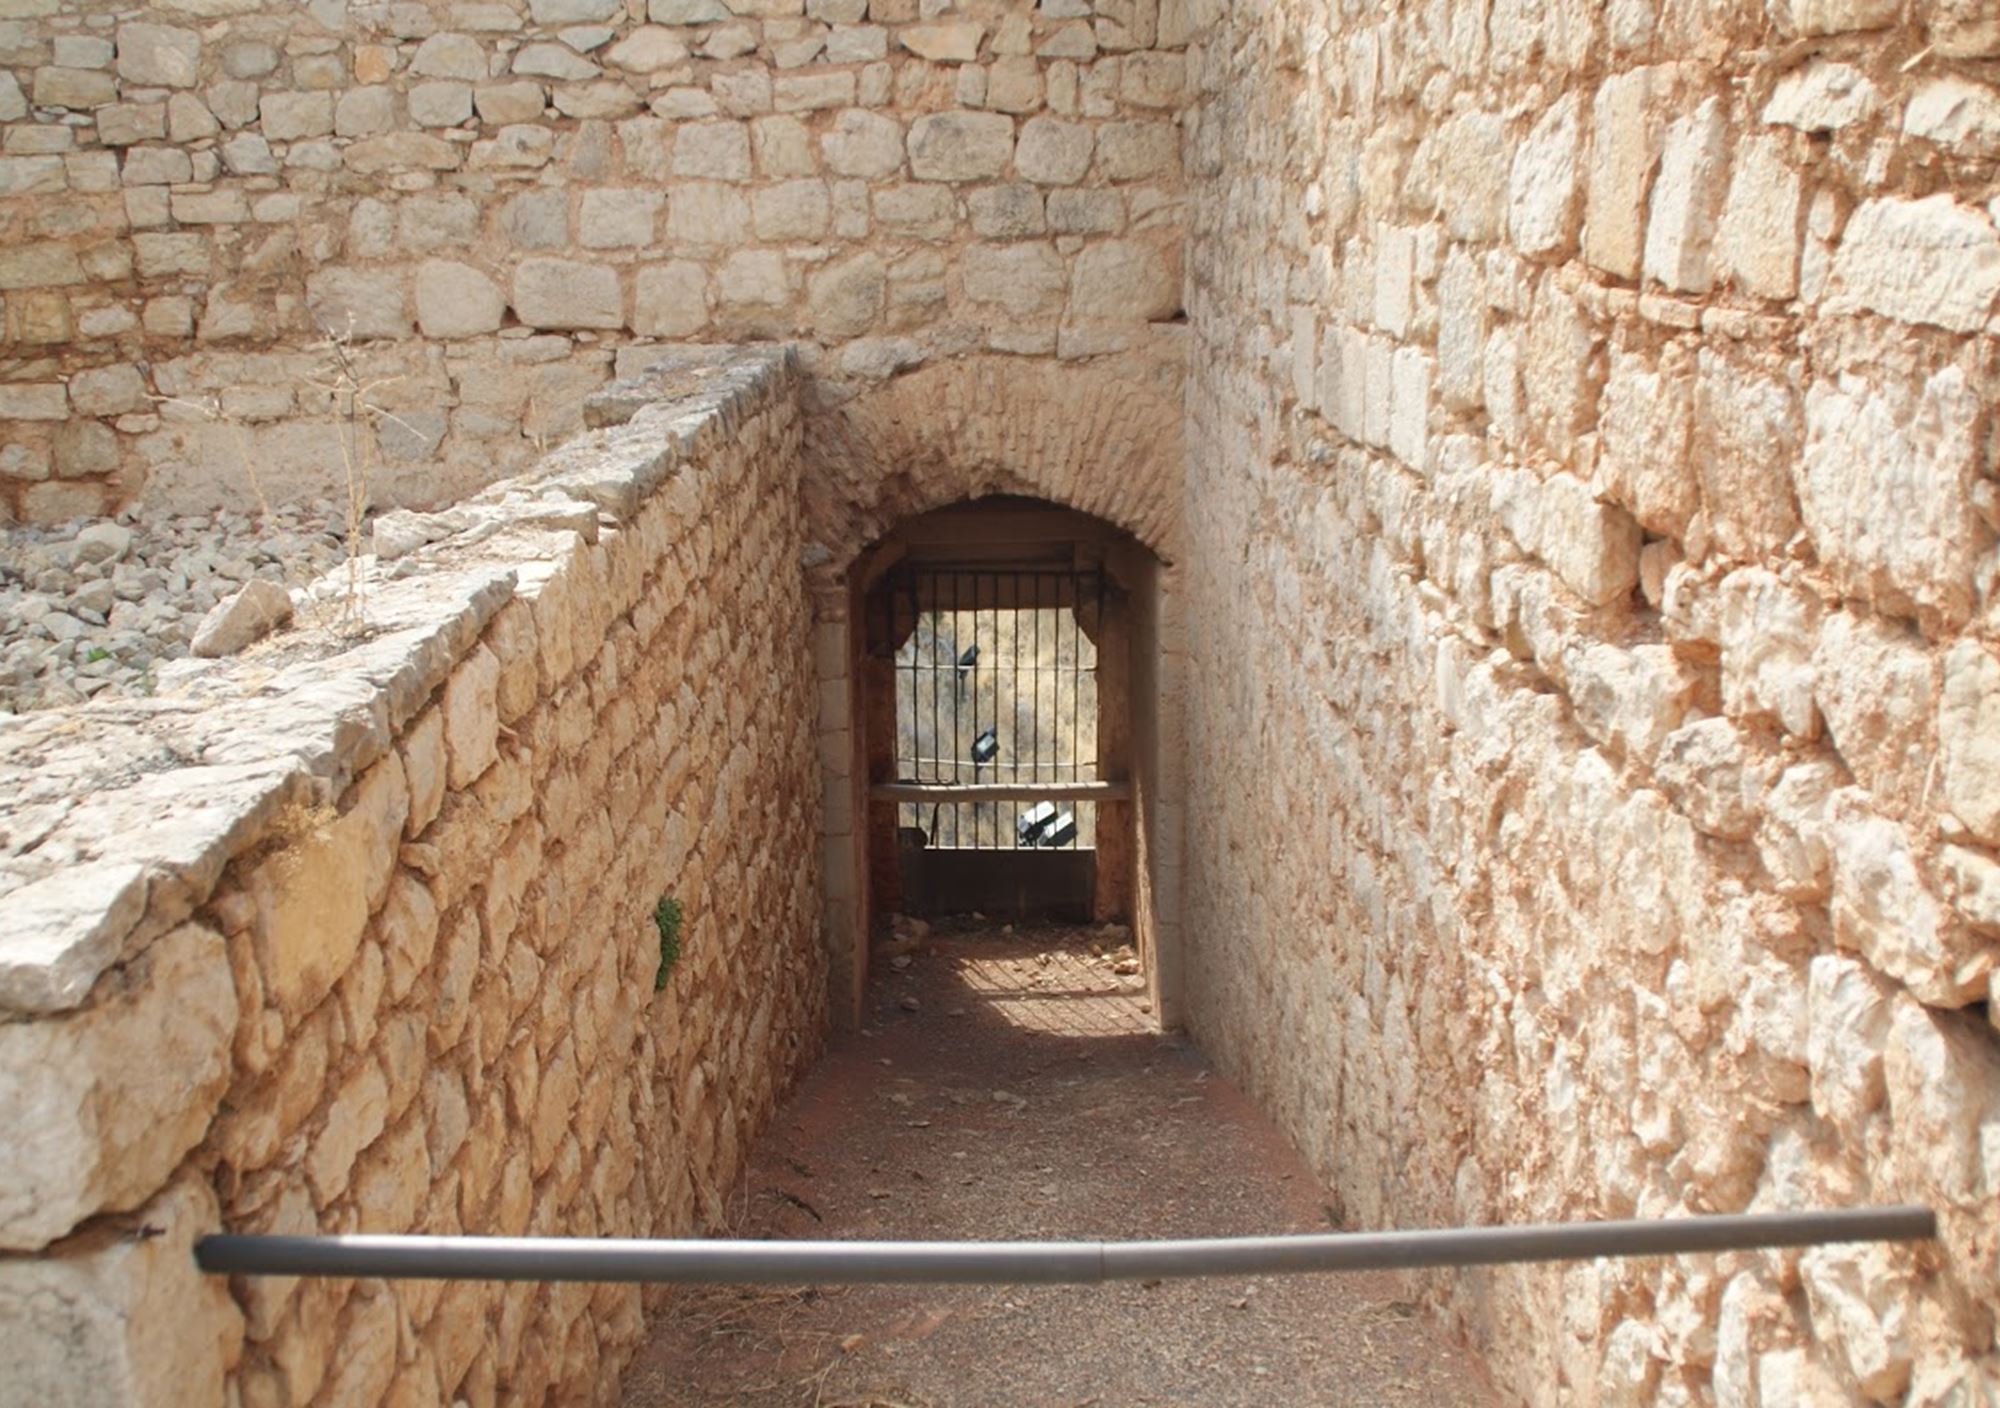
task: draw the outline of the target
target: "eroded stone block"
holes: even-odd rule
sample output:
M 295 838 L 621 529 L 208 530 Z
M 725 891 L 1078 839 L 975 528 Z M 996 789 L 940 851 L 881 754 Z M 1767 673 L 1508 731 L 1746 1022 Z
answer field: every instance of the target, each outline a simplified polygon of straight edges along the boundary
M 91 1004 L 69 1015 L 0 1024 L 0 1118 L 11 1133 L 0 1145 L 0 1247 L 31 1252 L 69 1233 L 90 1216 L 136 1209 L 159 1189 L 183 1155 L 202 1138 L 228 1084 L 238 1012 L 236 991 L 219 935 L 189 924 L 159 939 L 98 990 Z
M 224 1374 L 236 1358 L 243 1336 L 243 1317 L 229 1297 L 226 1279 L 204 1275 L 196 1266 L 192 1246 L 200 1236 L 222 1229 L 214 1193 L 195 1176 L 185 1174 L 130 1216 L 88 1231 L 36 1258 L 0 1258 L 0 1317 L 10 1328 L 0 1339 L 0 1378 L 14 1395 L 53 1408 L 116 1403 L 142 1408 L 225 1401 Z

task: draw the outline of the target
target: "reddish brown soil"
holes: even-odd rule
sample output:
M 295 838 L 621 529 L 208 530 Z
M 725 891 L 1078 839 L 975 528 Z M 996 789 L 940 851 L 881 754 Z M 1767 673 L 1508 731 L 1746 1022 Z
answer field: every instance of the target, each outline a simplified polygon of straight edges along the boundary
M 879 961 L 866 1030 L 837 1042 L 756 1147 L 745 1182 L 732 1198 L 740 1236 L 800 1239 L 1116 1239 L 1319 1231 L 1328 1226 L 1322 1190 L 1280 1133 L 1181 1039 L 1152 1032 L 1139 977 L 1114 973 L 1117 960 L 1089 930 L 1047 928 L 1011 934 L 984 929 L 941 935 L 898 973 Z M 1047 1287 L 692 1288 L 671 1293 L 626 1378 L 625 1408 L 749 1405 L 867 1408 L 1027 1405 L 1483 1405 L 1493 1401 L 1470 1357 L 1427 1325 L 1390 1274 Z

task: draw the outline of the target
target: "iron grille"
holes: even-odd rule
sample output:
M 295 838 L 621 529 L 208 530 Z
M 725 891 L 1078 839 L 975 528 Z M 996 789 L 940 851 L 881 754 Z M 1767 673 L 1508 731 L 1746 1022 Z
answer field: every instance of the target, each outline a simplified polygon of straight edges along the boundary
M 1104 582 L 1099 572 L 902 568 L 888 598 L 903 623 L 915 622 L 895 650 L 897 781 L 921 784 L 1005 784 L 1018 787 L 1092 781 L 1098 777 L 1096 646 L 1091 634 L 1102 613 Z M 1093 849 L 1097 838 L 1094 800 L 901 803 L 898 825 L 922 830 L 927 847 L 974 849 Z

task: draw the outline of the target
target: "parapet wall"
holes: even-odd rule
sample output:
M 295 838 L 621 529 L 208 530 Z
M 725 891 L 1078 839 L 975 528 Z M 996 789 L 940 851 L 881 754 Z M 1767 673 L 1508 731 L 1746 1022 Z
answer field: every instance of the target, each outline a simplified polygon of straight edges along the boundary
M 359 636 L 307 626 L 239 658 L 184 670 L 169 694 L 0 722 L 0 957 L 0 1326 L 0 1376 L 9 1402 L 290 1405 L 606 1401 L 642 1327 L 637 1287 L 200 1279 L 188 1248 L 203 1230 L 665 1236 L 718 1226 L 746 1144 L 815 1052 L 827 1019 L 818 874 L 796 861 L 816 844 L 820 793 L 800 523 L 798 374 L 789 352 L 681 357 L 591 403 L 591 430 L 538 466 L 443 515 L 378 525 Z M 665 896 L 681 905 L 680 957 L 664 975 L 654 907 Z
M 1193 19 L 1184 0 L 965 0 L 462 0 L 377 4 L 172 0 L 123 15 L 64 0 L 8 0 L 0 20 L 0 518 L 55 521 L 136 501 L 174 512 L 237 502 L 246 461 L 274 500 L 343 496 L 359 464 L 375 503 L 438 506 L 519 468 L 576 427 L 580 399 L 659 341 L 795 340 L 830 398 L 912 367 L 979 352 L 1068 361 L 1149 348 L 1180 313 L 1182 52 Z M 318 344 L 329 331 L 348 340 L 346 374 L 333 378 Z
M 1191 56 L 1188 504 L 1188 992 L 1200 1040 L 1283 1117 L 1363 1227 L 1911 1202 L 1937 1208 L 1944 1233 L 1936 1250 L 1873 1248 L 1483 1271 L 1436 1282 L 1510 1394 L 1540 1403 L 1984 1404 L 2000 1393 L 1993 1324 L 2000 1297 L 2000 1061 L 1991 988 L 2000 944 L 2000 616 L 1996 616 L 1996 435 L 2000 26 L 1989 6 L 1930 0 L 1774 0 L 1766 5 L 1274 3 L 1242 5 Z

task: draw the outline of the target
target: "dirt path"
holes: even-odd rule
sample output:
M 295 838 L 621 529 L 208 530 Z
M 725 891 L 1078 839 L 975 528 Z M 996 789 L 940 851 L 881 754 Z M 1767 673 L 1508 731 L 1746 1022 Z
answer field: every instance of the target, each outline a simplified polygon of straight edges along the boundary
M 1325 1230 L 1321 1190 L 1281 1134 L 1181 1040 L 1151 1033 L 1140 984 L 1090 930 L 947 933 L 875 983 L 867 1032 L 839 1040 L 755 1149 L 747 1179 L 733 1199 L 741 1236 L 801 1239 L 1057 1239 L 1224 1235 Z M 1492 1401 L 1469 1357 L 1426 1326 L 1389 1274 L 1339 1277 L 1242 1278 L 1086 1287 L 869 1287 L 796 1290 L 705 1288 L 675 1292 L 626 1378 L 625 1408 L 749 1405 L 867 1408 L 998 1408 L 1002 1405 L 1484 1405 Z

